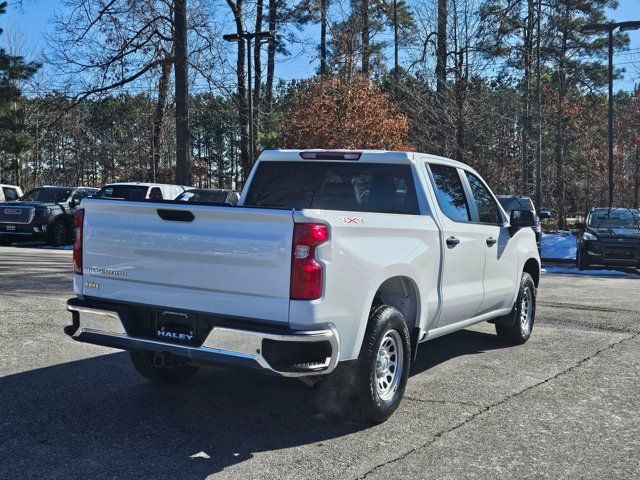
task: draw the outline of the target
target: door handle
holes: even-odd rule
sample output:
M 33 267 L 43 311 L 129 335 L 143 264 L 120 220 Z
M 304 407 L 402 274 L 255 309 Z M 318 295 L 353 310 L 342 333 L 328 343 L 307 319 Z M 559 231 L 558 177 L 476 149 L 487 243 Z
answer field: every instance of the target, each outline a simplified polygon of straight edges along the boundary
M 497 243 L 497 240 L 492 237 L 488 237 L 486 240 L 486 243 L 489 248 Z
M 456 237 L 452 236 L 446 239 L 446 241 L 447 245 L 450 247 L 454 247 L 460 243 L 460 240 Z

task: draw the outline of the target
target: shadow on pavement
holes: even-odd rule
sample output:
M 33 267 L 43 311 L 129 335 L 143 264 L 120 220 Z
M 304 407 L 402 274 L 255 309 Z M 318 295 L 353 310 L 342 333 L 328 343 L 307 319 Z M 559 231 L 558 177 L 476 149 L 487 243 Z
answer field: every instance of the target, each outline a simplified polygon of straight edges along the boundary
M 148 383 L 133 371 L 126 351 L 24 372 L 0 378 L 0 450 L 5 478 L 162 478 L 203 479 L 230 466 L 251 459 L 255 453 L 312 444 L 347 435 L 367 426 L 330 423 L 314 413 L 311 390 L 298 380 L 277 378 L 252 371 L 220 368 L 203 369 L 191 383 L 178 386 L 159 386 Z M 502 346 L 493 335 L 471 331 L 461 331 L 421 346 L 419 357 L 412 371 L 414 375 L 457 356 L 475 354 Z M 297 459 L 294 451 L 291 462 Z

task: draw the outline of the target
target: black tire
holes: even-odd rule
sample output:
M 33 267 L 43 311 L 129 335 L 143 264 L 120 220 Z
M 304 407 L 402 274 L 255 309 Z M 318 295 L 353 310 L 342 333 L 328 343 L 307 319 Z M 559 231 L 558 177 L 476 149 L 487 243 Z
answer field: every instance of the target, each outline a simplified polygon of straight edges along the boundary
M 380 305 L 372 308 L 359 357 L 356 361 L 340 364 L 336 370 L 316 385 L 316 406 L 324 414 L 332 419 L 349 420 L 371 424 L 381 423 L 389 418 L 397 408 L 404 394 L 411 362 L 411 344 L 409 332 L 403 315 L 394 307 Z M 377 367 L 379 352 L 381 360 Z M 384 342 L 385 348 L 381 348 Z
M 576 264 L 577 268 L 581 271 L 586 270 L 590 268 L 590 266 L 589 262 L 582 253 L 582 252 L 578 251 L 576 257 Z
M 174 384 L 187 382 L 196 374 L 200 367 L 181 364 L 159 367 L 154 362 L 154 353 L 149 351 L 133 350 L 130 353 L 132 363 L 137 372 L 145 378 L 155 383 L 168 384 Z
M 518 345 L 524 344 L 530 337 L 532 333 L 535 319 L 536 301 L 536 288 L 532 278 L 527 272 L 523 272 L 517 298 L 511 314 L 498 320 L 495 325 L 497 335 L 501 340 L 511 344 Z M 523 318 L 523 312 L 526 309 L 527 320 L 525 325 Z M 524 300 L 526 294 L 526 304 Z
M 63 220 L 57 220 L 48 228 L 47 233 L 47 241 L 48 245 L 55 246 L 61 246 L 66 245 L 72 243 L 72 229 L 68 223 Z

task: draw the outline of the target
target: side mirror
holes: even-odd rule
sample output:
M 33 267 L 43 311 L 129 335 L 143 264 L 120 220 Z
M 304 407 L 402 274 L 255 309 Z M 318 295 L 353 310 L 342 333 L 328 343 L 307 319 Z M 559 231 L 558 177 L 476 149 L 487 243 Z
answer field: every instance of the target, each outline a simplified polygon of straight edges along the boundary
M 77 197 L 75 196 L 70 199 L 69 204 L 71 208 L 74 208 L 80 204 L 82 199 L 81 197 Z
M 538 214 L 539 219 L 542 220 L 553 217 L 552 216 L 552 213 L 549 211 L 539 211 Z
M 528 227 L 532 227 L 536 226 L 536 220 L 533 212 L 529 210 L 512 210 L 510 216 L 510 227 L 513 229 L 519 229 Z

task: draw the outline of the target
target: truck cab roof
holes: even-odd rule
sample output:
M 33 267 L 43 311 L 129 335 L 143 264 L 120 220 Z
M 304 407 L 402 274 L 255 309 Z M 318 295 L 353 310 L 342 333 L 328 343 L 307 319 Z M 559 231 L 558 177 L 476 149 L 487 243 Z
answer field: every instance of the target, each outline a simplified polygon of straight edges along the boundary
M 370 163 L 403 164 L 415 163 L 426 160 L 431 162 L 435 162 L 469 170 L 473 170 L 467 164 L 454 160 L 431 154 L 409 151 L 398 151 L 376 150 L 367 149 L 363 150 L 341 150 L 321 149 L 297 150 L 282 149 L 280 150 L 266 150 L 261 153 L 258 160 L 264 161 L 357 161 Z

